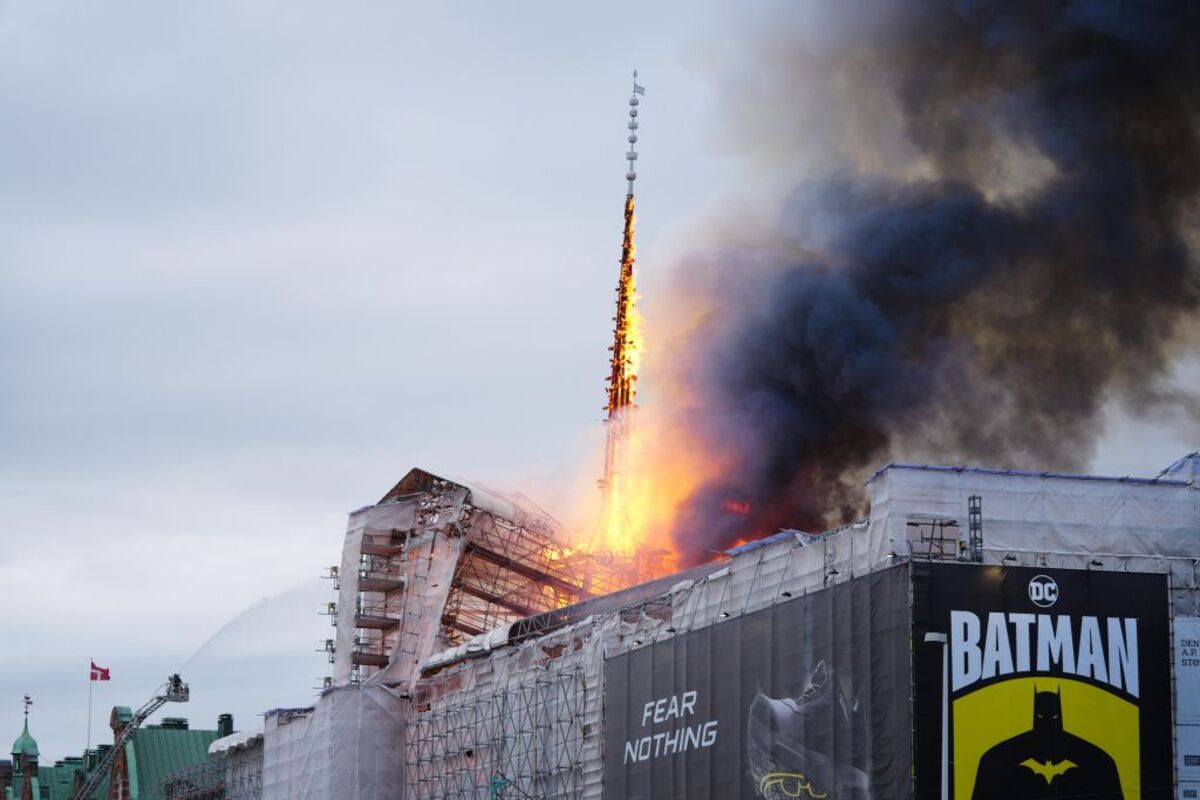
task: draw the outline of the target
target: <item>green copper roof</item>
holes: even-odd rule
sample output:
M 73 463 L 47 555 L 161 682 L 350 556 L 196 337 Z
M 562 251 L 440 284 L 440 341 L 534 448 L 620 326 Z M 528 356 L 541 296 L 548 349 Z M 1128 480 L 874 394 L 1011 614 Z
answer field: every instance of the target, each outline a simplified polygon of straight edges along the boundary
M 130 795 L 135 800 L 159 800 L 162 782 L 170 775 L 181 769 L 207 760 L 208 746 L 220 736 L 216 730 L 196 730 L 164 728 L 159 726 L 148 726 L 137 730 L 126 746 L 127 762 L 130 768 Z
M 39 767 L 37 776 L 30 776 L 35 798 L 39 800 L 71 800 L 75 779 L 75 773 L 82 766 L 77 761 L 69 763 L 61 762 L 49 767 Z M 25 776 L 14 776 L 12 784 L 4 796 L 6 800 L 20 800 Z M 92 795 L 93 800 L 100 798 L 107 798 L 107 794 L 98 792 Z
M 27 754 L 34 756 L 38 756 L 38 746 L 36 741 L 29 733 L 27 719 L 22 734 L 15 740 L 11 752 L 16 758 L 23 754 Z
M 221 736 L 217 730 L 194 730 L 156 725 L 148 725 L 136 731 L 125 745 L 126 762 L 129 769 L 130 800 L 162 800 L 161 785 L 172 773 L 206 760 L 208 746 Z M 13 782 L 7 790 L 0 790 L 0 800 L 20 799 L 23 781 L 27 778 L 34 784 L 36 799 L 69 800 L 74 784 L 76 772 L 82 769 L 82 758 L 68 758 L 49 766 L 40 766 L 36 775 L 24 776 L 14 775 Z M 38 747 L 26 728 L 14 744 L 14 753 L 27 752 L 30 746 L 35 753 Z M 108 797 L 108 775 L 91 798 L 98 799 Z

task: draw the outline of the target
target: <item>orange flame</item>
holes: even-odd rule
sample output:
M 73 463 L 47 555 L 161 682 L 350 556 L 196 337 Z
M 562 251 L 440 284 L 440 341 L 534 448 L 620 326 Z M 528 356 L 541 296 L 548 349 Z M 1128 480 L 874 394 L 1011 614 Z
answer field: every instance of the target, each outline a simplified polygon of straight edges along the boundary
M 642 346 L 642 328 L 635 304 L 636 294 L 634 273 L 635 255 L 635 197 L 630 193 L 626 199 L 624 213 L 625 221 L 617 296 L 617 302 L 607 390 L 607 431 L 603 471 L 600 483 L 602 498 L 599 521 L 590 546 L 597 550 L 605 550 L 628 556 L 638 549 L 639 541 L 631 537 L 628 515 L 630 496 L 630 470 L 633 402 L 636 395 L 637 372 Z
M 727 499 L 722 502 L 721 506 L 722 510 L 739 515 L 744 516 L 750 513 L 751 509 L 751 504 L 746 501 L 742 501 L 731 499 Z
M 582 504 L 588 519 L 598 520 L 591 540 L 582 544 L 587 551 L 606 551 L 635 565 L 633 580 L 645 580 L 676 570 L 681 561 L 670 536 L 681 504 L 705 482 L 717 476 L 724 465 L 721 459 L 706 451 L 675 415 L 634 406 L 638 376 L 647 350 L 644 324 L 636 306 L 635 253 L 635 200 L 632 194 L 626 196 L 624 234 L 607 392 L 607 431 L 599 508 L 594 501 Z M 732 499 L 734 513 L 749 514 L 749 504 Z M 686 404 L 685 397 L 671 397 L 674 407 Z
M 635 239 L 635 200 L 632 194 L 627 196 L 625 207 L 625 222 L 619 280 L 617 290 L 617 307 L 614 319 L 614 342 L 611 348 L 610 373 L 608 381 L 608 402 L 606 406 L 610 421 L 624 409 L 632 407 L 636 392 L 636 384 L 642 346 L 642 324 L 636 309 L 636 291 L 634 269 L 636 252 Z
M 636 564 L 636 580 L 645 580 L 675 571 L 682 566 L 675 545 L 670 536 L 682 505 L 702 484 L 717 477 L 723 467 L 722 462 L 708 453 L 678 424 L 678 420 L 653 408 L 637 408 L 637 425 L 627 428 L 624 471 L 622 478 L 601 498 L 593 491 L 588 494 L 594 501 L 584 504 L 588 518 L 601 518 L 601 526 L 586 549 L 608 550 Z

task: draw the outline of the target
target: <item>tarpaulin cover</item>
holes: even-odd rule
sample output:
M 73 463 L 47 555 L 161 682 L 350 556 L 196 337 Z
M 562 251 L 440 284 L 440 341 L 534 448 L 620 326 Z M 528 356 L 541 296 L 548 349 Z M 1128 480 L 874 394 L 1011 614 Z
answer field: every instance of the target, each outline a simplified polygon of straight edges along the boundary
M 972 496 L 980 498 L 982 509 L 983 562 L 1000 565 L 1022 564 L 1074 569 L 1167 573 L 1175 615 L 1200 615 L 1200 489 L 1193 482 L 1175 479 L 1112 478 L 922 465 L 891 465 L 878 472 L 869 483 L 872 563 L 882 563 L 889 552 L 918 559 L 927 557 L 930 545 L 920 537 L 929 530 L 913 523 L 928 517 L 955 520 L 960 541 L 967 538 L 968 503 Z
M 344 540 L 340 573 L 333 677 L 335 685 L 349 683 L 352 667 L 352 656 L 356 637 L 355 618 L 358 606 L 358 575 L 361 563 L 363 533 L 385 531 L 393 529 L 406 530 L 414 525 L 415 507 L 414 503 L 391 503 L 361 509 L 351 514 Z
M 342 800 L 378 800 L 403 798 L 404 774 L 404 701 L 386 687 L 373 685 L 352 685 L 335 688 L 324 693 L 312 710 L 271 712 L 267 715 L 264 738 L 263 800 L 323 800 L 327 798 Z
M 1193 559 L 1200 547 L 1200 492 L 1183 480 L 1120 479 L 921 465 L 892 465 L 878 472 L 869 483 L 872 526 L 880 528 L 876 546 L 904 554 L 910 550 L 919 557 L 921 546 L 912 540 L 913 529 L 907 523 L 922 517 L 939 517 L 956 520 L 965 536 L 969 497 L 981 497 L 984 546 L 1001 557 L 1009 550 L 1032 551 L 1062 560 L 1062 566 L 1086 566 L 1077 560 L 1097 553 L 1132 557 Z
M 612 657 L 605 665 L 605 796 L 613 798 L 756 798 L 834 797 L 861 800 L 904 797 L 910 789 L 908 602 L 908 568 L 898 566 Z

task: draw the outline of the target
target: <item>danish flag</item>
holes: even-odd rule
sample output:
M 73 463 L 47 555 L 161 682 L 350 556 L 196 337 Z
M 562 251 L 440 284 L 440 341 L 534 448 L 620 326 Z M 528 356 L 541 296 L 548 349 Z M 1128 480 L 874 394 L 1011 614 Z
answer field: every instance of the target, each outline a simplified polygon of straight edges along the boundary
M 110 681 L 110 669 L 101 667 L 97 665 L 92 660 L 90 670 L 90 681 Z

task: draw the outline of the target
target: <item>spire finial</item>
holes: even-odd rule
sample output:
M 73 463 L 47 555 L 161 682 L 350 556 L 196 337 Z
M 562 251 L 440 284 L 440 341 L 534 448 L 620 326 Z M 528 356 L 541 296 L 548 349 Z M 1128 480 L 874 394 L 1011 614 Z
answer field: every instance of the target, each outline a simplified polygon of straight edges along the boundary
M 23 700 L 24 710 L 24 714 L 26 729 L 28 724 L 29 710 L 33 702 L 29 694 L 25 694 Z
M 645 90 L 637 81 L 638 73 L 636 68 L 633 72 L 633 85 L 631 97 L 629 101 L 630 106 L 628 127 L 629 131 L 628 140 L 630 147 L 625 157 L 628 163 L 628 170 L 626 176 L 628 183 L 628 189 L 627 194 L 631 197 L 634 193 L 634 182 L 636 178 L 635 163 L 638 157 L 636 149 L 638 123 L 637 119 L 639 102 L 638 95 L 644 95 Z

